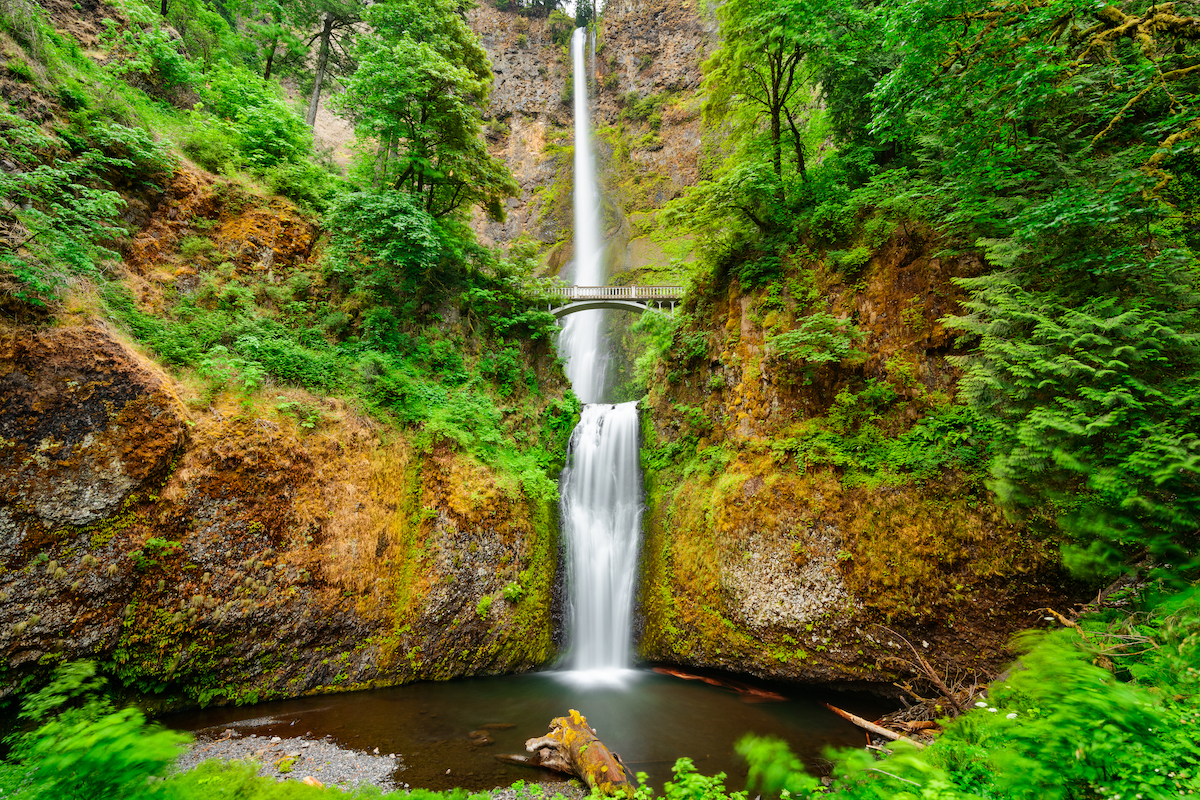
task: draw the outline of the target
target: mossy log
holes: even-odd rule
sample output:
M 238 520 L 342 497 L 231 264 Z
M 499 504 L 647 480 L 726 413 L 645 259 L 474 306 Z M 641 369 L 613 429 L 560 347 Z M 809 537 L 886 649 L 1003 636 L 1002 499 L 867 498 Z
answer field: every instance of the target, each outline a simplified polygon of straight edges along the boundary
M 526 740 L 526 750 L 533 755 L 525 763 L 574 775 L 585 781 L 590 787 L 608 795 L 629 793 L 632 788 L 628 772 L 618 755 L 610 751 L 597 737 L 595 732 L 578 711 L 571 709 L 568 717 L 559 717 L 552 720 L 550 735 Z

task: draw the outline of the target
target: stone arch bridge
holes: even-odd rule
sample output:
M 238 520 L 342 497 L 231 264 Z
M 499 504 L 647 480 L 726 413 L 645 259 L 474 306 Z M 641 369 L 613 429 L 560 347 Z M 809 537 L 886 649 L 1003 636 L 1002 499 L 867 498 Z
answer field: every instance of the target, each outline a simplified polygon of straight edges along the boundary
M 673 310 L 676 304 L 682 300 L 684 289 L 680 286 L 563 286 L 551 290 L 552 300 L 548 309 L 559 319 L 579 311 L 599 309 L 613 309 L 640 313 L 654 308 L 661 309 L 668 305 Z

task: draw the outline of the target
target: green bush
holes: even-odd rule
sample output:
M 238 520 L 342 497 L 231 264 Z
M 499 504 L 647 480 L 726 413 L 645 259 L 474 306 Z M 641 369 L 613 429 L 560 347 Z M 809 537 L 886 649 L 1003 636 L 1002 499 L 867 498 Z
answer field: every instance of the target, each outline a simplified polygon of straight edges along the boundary
M 856 279 L 871 258 L 871 250 L 865 246 L 860 246 L 848 251 L 830 251 L 828 257 L 837 270 L 846 278 L 851 280 Z
M 266 169 L 263 174 L 267 188 L 272 192 L 291 199 L 302 207 L 317 213 L 325 213 L 342 183 L 324 169 L 310 160 L 303 159 L 299 161 L 286 160 L 278 162 Z
M 785 364 L 814 365 L 840 362 L 859 352 L 854 346 L 864 341 L 865 335 L 847 319 L 842 319 L 825 312 L 816 312 L 799 320 L 793 329 L 773 337 L 768 342 L 771 360 Z
M 48 685 L 24 698 L 19 718 L 35 729 L 9 737 L 11 750 L 0 768 L 0 787 L 16 793 L 22 798 L 56 800 L 69 797 L 122 799 L 155 796 L 160 792 L 151 780 L 167 776 L 188 737 L 147 725 L 141 713 L 133 709 L 116 710 L 103 695 L 104 679 L 97 677 L 95 665 L 87 661 L 60 667 Z
M 17 287 L 15 297 L 33 305 L 42 305 L 54 298 L 69 275 L 97 275 L 99 262 L 117 255 L 107 247 L 121 232 L 118 216 L 126 203 L 116 191 L 111 190 L 103 174 L 136 166 L 131 160 L 107 156 L 80 137 L 74 149 L 60 138 L 46 134 L 34 123 L 0 110 L 0 150 L 21 169 L 0 172 L 0 198 L 24 198 L 23 204 L 7 203 L 0 210 L 0 219 L 15 233 L 0 240 L 0 276 L 12 277 Z
M 303 120 L 285 99 L 277 85 L 266 82 L 247 69 L 221 62 L 209 73 L 201 94 L 205 107 L 225 124 L 236 142 L 239 158 L 250 168 L 263 171 L 282 162 L 300 163 L 310 156 L 312 142 L 311 131 Z
M 179 51 L 167 30 L 155 24 L 145 27 L 134 24 L 121 29 L 114 20 L 104 19 L 108 31 L 105 37 L 107 43 L 121 56 L 108 68 L 115 74 L 127 77 L 136 76 L 149 85 L 151 89 L 170 89 L 192 85 L 197 77 L 195 69 L 185 55 Z
M 231 130 L 226 126 L 215 124 L 206 117 L 194 114 L 190 119 L 185 136 L 180 144 L 181 150 L 199 166 L 216 174 L 227 174 L 233 170 L 238 160 L 237 139 Z
M 893 754 L 878 758 L 865 751 L 844 751 L 836 756 L 831 792 L 848 800 L 889 800 L 893 798 L 1051 800 L 1086 797 L 1163 799 L 1191 795 L 1200 790 L 1200 749 L 1192 729 L 1200 714 L 1200 674 L 1194 666 L 1200 659 L 1200 609 L 1194 589 L 1133 616 L 1111 613 L 1081 619 L 1086 639 L 1071 629 L 1028 635 L 1023 641 L 1026 653 L 1007 679 L 997 683 L 975 709 L 947 724 L 945 733 L 932 745 L 920 751 L 898 743 Z M 738 746 L 750 762 L 750 784 L 769 795 L 786 790 L 794 797 L 824 796 L 825 791 L 781 742 L 748 739 Z M 1111 671 L 1095 664 L 1103 657 L 1118 662 Z

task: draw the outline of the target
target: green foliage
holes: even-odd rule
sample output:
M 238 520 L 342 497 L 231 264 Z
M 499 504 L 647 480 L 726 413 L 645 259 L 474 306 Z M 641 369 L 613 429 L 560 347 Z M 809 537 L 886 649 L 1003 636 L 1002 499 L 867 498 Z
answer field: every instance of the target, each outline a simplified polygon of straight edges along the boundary
M 576 27 L 575 20 L 555 8 L 549 13 L 546 30 L 552 41 L 557 47 L 568 47 L 573 32 Z
M 12 749 L 0 769 L 0 785 L 21 798 L 138 798 L 161 794 L 149 779 L 162 778 L 172 766 L 186 736 L 148 726 L 140 712 L 132 709 L 115 710 L 110 702 L 100 694 L 105 681 L 97 676 L 94 663 L 81 662 L 58 668 L 50 684 L 24 699 L 20 718 L 36 726 L 33 730 L 12 735 L 8 741 Z
M 331 210 L 327 225 L 332 233 L 330 269 L 353 276 L 356 283 L 380 299 L 400 306 L 420 288 L 437 280 L 443 263 L 439 224 L 421 206 L 419 200 L 408 192 L 391 190 L 348 194 L 337 201 Z M 372 262 L 363 261 L 363 254 L 371 255 Z
M 639 353 L 634 363 L 634 378 L 637 385 L 644 390 L 650 386 L 659 361 L 671 345 L 679 319 L 677 315 L 649 312 L 639 315 L 630 328 L 633 351 Z
M 962 282 L 971 295 L 966 314 L 951 320 L 973 353 L 960 361 L 973 428 L 995 438 L 971 450 L 992 455 L 992 484 L 1008 510 L 1041 527 L 1068 535 L 1063 557 L 1081 573 L 1110 574 L 1124 562 L 1149 556 L 1181 576 L 1196 566 L 1200 509 L 1197 505 L 1196 337 L 1200 322 L 1196 278 L 1196 115 L 1200 91 L 1193 9 L 1163 12 L 1157 5 L 1125 2 L 1103 6 L 1056 0 L 1025 6 L 910 0 L 813 4 L 789 2 L 723 4 L 716 9 L 724 41 L 706 66 L 707 116 L 731 131 L 730 148 L 712 175 L 661 214 L 667 223 L 696 230 L 714 296 L 735 279 L 745 288 L 777 283 L 800 236 L 811 250 L 826 249 L 830 276 L 852 288 L 876 249 L 898 234 L 911 243 L 927 228 L 938 230 L 950 252 L 976 247 L 987 256 L 986 274 Z M 864 461 L 839 432 L 821 422 L 796 439 L 797 449 L 844 467 Z M 845 347 L 816 347 L 808 330 L 774 336 L 772 347 L 807 364 L 814 353 L 833 360 Z M 805 156 L 831 140 L 839 149 L 810 164 Z M 902 313 L 915 333 L 924 333 L 924 316 Z M 930 464 L 904 445 L 905 462 Z
M 182 544 L 177 541 L 167 540 L 157 537 L 149 537 L 142 548 L 129 552 L 129 558 L 133 560 L 135 569 L 141 573 L 160 566 L 160 560 L 168 558 L 182 551 Z
M 180 52 L 170 33 L 165 29 L 155 24 L 142 28 L 136 24 L 122 28 L 114 20 L 106 19 L 107 31 L 105 43 L 121 55 L 108 68 L 115 74 L 128 79 L 134 76 L 158 90 L 168 90 L 193 84 L 197 77 L 195 69 L 184 54 Z
M 525 589 L 519 582 L 509 582 L 503 589 L 503 595 L 506 601 L 513 603 L 519 602 L 525 595 Z
M 865 335 L 847 319 L 841 319 L 824 312 L 816 312 L 799 320 L 793 329 L 773 337 L 768 342 L 772 361 L 784 364 L 804 365 L 809 367 L 826 363 L 837 363 L 862 353 L 853 347 L 865 340 Z M 806 383 L 812 380 L 811 368 L 806 374 Z
M 1026 800 L 1089 797 L 1162 798 L 1189 796 L 1200 789 L 1200 750 L 1192 730 L 1200 716 L 1196 690 L 1200 677 L 1195 666 L 1200 637 L 1200 606 L 1194 589 L 1140 613 L 1098 615 L 1081 619 L 1087 639 L 1070 630 L 1026 636 L 1021 663 L 970 712 L 946 724 L 946 732 L 923 751 L 897 742 L 889 755 L 877 756 L 865 750 L 849 750 L 825 755 L 834 765 L 830 787 L 811 777 L 782 741 L 747 737 L 737 748 L 750 764 L 749 787 L 765 796 L 812 797 L 832 795 L 853 800 L 982 800 L 987 797 Z M 668 797 L 705 799 L 745 797 L 740 793 L 726 794 L 716 779 L 696 780 L 690 762 L 680 761 L 677 782 L 663 789 Z M 1101 656 L 1117 661 L 1114 672 L 1095 665 Z
M 157 798 L 164 800 L 299 800 L 329 796 L 381 800 L 486 800 L 487 794 L 470 794 L 461 788 L 442 793 L 419 788 L 385 794 L 371 785 L 352 791 L 309 786 L 294 780 L 280 782 L 258 775 L 259 764 L 247 761 L 228 762 L 208 761 L 187 772 L 173 773 L 174 763 L 188 737 L 147 724 L 141 713 L 132 709 L 115 710 L 103 693 L 105 682 L 91 662 L 80 662 L 59 668 L 48 686 L 23 698 L 20 719 L 31 728 L 8 738 L 10 751 L 0 765 L 0 795 L 25 800 L 68 798 L 118 800 Z M 281 772 L 288 772 L 289 761 L 281 760 Z
M 213 126 L 227 131 L 237 150 L 238 160 L 247 167 L 260 172 L 284 163 L 303 163 L 311 153 L 312 135 L 304 121 L 284 98 L 278 85 L 263 80 L 245 68 L 221 61 L 208 73 L 201 95 L 204 105 L 219 121 Z M 194 144 L 195 152 L 203 157 L 209 151 Z
M 19 169 L 0 173 L 0 197 L 8 198 L 0 215 L 11 231 L 0 244 L 0 274 L 16 281 L 15 297 L 39 306 L 53 298 L 69 275 L 97 275 L 102 261 L 116 256 L 107 246 L 121 231 L 118 217 L 125 204 L 117 192 L 107 188 L 106 176 L 121 170 L 131 170 L 134 176 L 154 174 L 169 164 L 169 158 L 142 133 L 102 123 L 72 130 L 69 140 L 45 134 L 39 127 L 8 112 L 0 112 L 0 146 Z
M 481 597 L 476 606 L 476 614 L 481 620 L 486 619 L 490 610 L 493 600 L 492 596 L 486 595 Z
M 856 278 L 871 257 L 871 252 L 866 246 L 860 246 L 848 251 L 832 251 L 828 254 L 831 262 L 842 274 L 851 279 Z
M 519 188 L 505 164 L 486 150 L 479 108 L 486 105 L 492 79 L 490 62 L 478 39 L 450 0 L 423 2 L 412 0 L 392 0 L 371 5 L 365 13 L 371 31 L 359 37 L 355 50 L 358 68 L 346 81 L 346 90 L 339 99 L 340 107 L 355 123 L 359 138 L 379 143 L 361 166 L 369 183 L 379 189 L 404 191 L 418 198 L 425 212 L 437 218 L 479 205 L 495 219 L 503 219 L 503 199 L 516 194 Z
M 1200 354 L 1200 299 L 1191 280 L 1162 258 L 1112 285 L 1109 279 L 1094 280 L 1089 294 L 1072 296 L 1059 287 L 1031 288 L 1013 274 L 1001 273 L 966 282 L 973 292 L 968 308 L 975 315 L 956 319 L 954 325 L 980 337 L 978 353 L 965 359 L 964 396 L 994 421 L 1002 450 L 992 465 L 995 487 L 1004 502 L 1020 507 L 1046 505 L 1079 546 L 1112 567 L 1145 551 L 1172 569 L 1188 570 L 1196 547 L 1195 531 L 1200 520 Z

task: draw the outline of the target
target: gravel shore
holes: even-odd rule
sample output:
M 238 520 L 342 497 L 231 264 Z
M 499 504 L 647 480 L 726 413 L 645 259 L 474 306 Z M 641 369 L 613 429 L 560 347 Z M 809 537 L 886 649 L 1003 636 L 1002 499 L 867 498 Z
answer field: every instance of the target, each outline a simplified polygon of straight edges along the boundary
M 176 761 L 179 771 L 187 771 L 210 759 L 255 761 L 261 765 L 259 774 L 277 780 L 303 780 L 310 776 L 325 785 L 349 789 L 372 784 L 386 792 L 408 789 L 408 784 L 396 779 L 404 771 L 402 754 L 357 751 L 343 747 L 327 739 L 313 739 L 302 737 L 286 738 L 243 733 L 233 727 L 219 731 L 198 731 L 192 746 Z M 578 782 L 528 781 L 521 788 L 497 787 L 490 792 L 492 800 L 583 800 L 589 795 Z M 240 727 L 272 721 L 265 718 L 238 723 Z
M 199 733 L 194 743 L 177 761 L 179 771 L 189 771 L 204 760 L 217 759 L 224 761 L 251 760 L 261 764 L 259 774 L 276 780 L 314 778 L 324 784 L 349 789 L 368 784 L 376 786 L 386 791 L 408 787 L 394 780 L 394 772 L 402 763 L 401 755 L 368 753 L 344 748 L 326 739 L 288 738 L 245 735 L 231 728 L 215 736 Z

